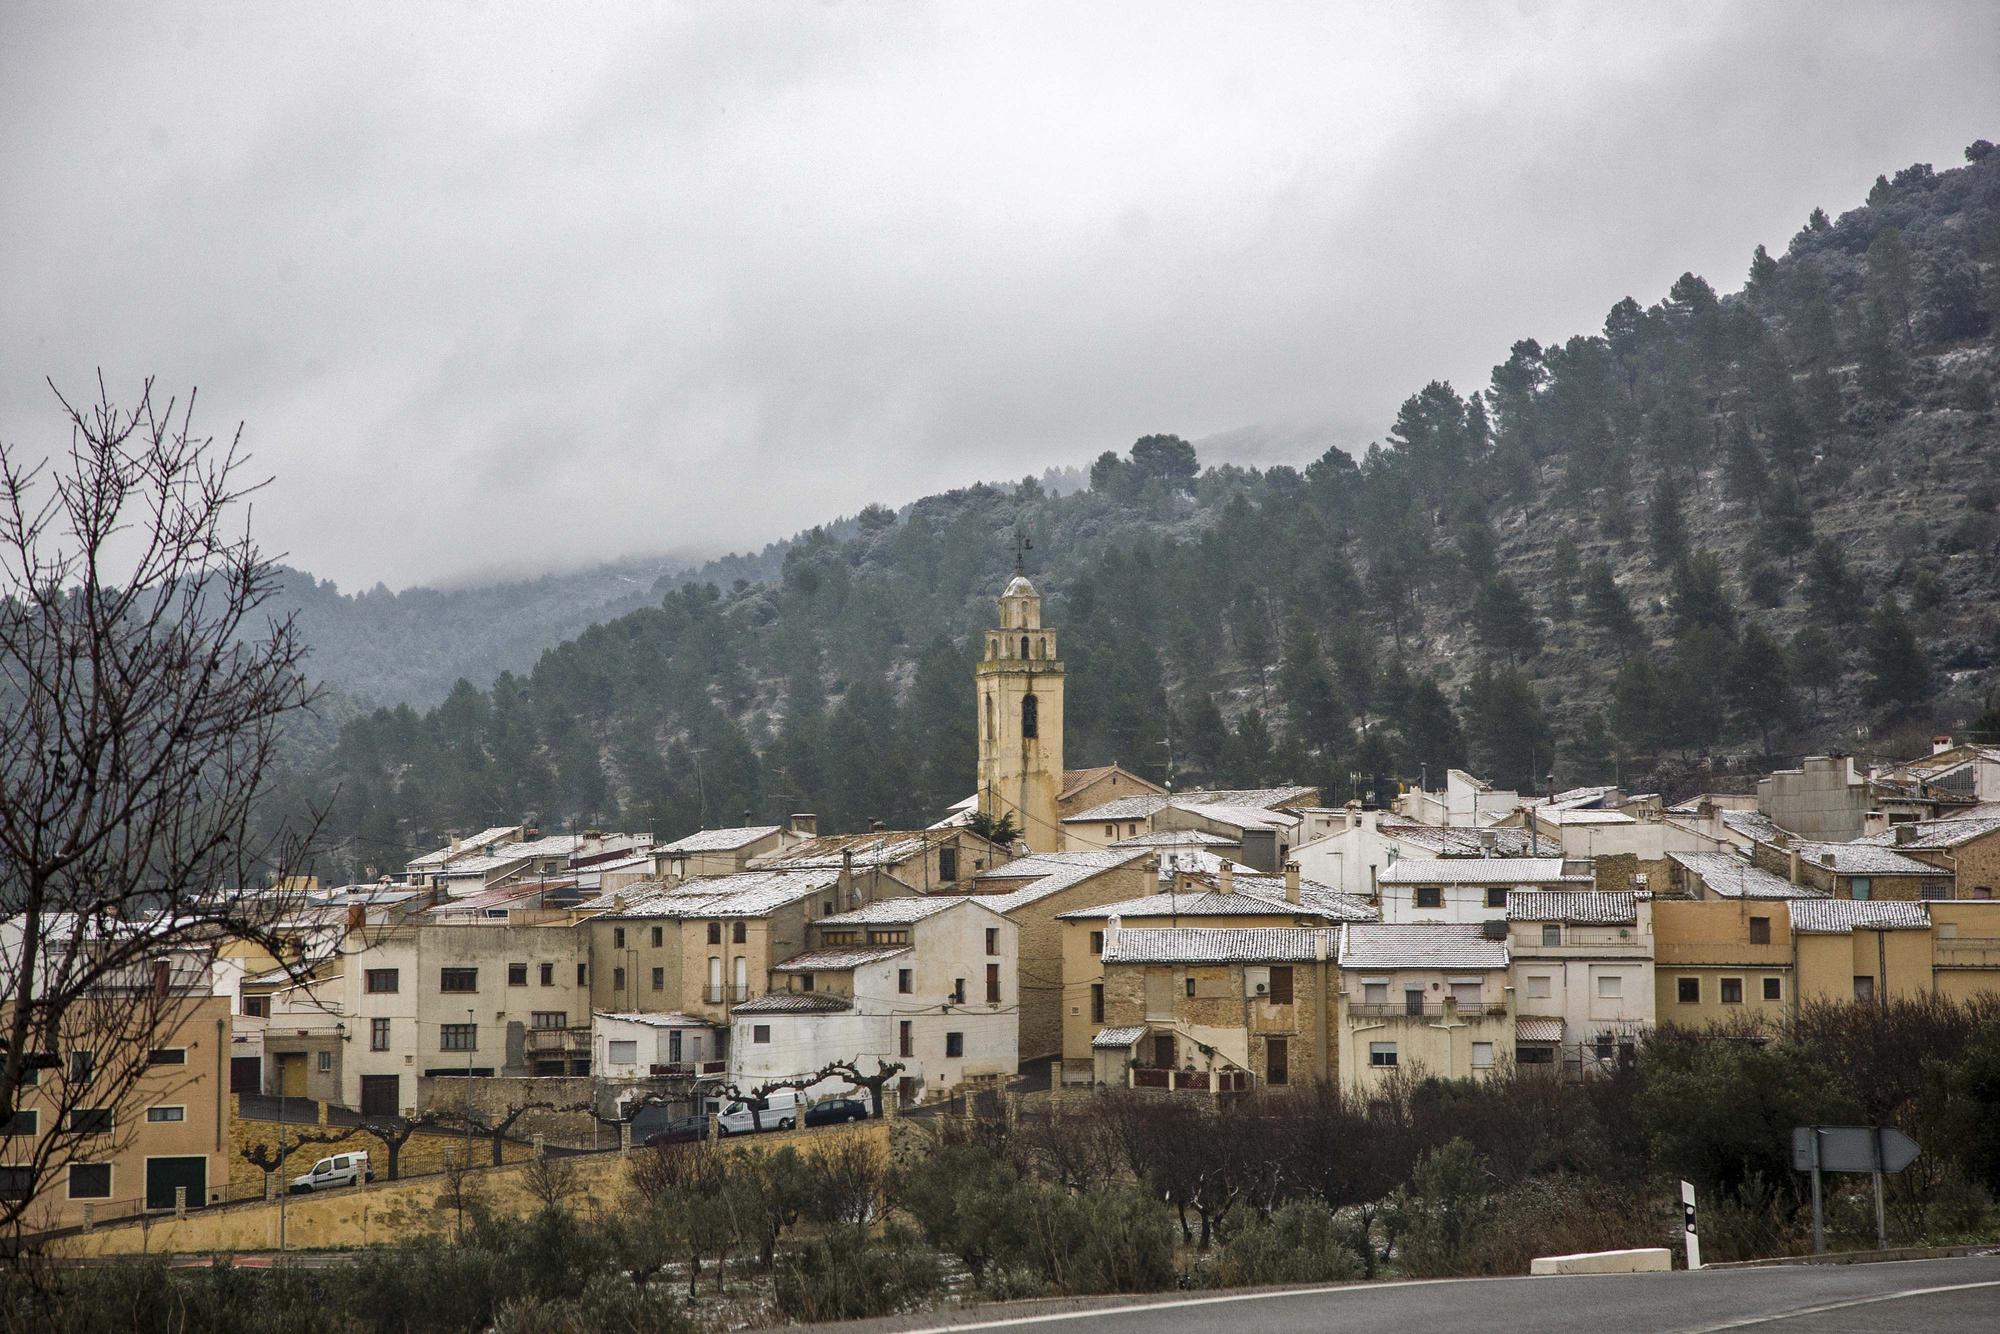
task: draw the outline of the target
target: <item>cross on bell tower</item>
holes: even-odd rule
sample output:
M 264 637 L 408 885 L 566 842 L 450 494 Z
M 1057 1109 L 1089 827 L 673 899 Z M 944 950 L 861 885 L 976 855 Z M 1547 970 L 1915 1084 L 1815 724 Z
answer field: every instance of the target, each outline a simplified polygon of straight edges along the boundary
M 982 656 L 974 671 L 979 713 L 979 810 L 994 821 L 1009 816 L 1032 851 L 1059 851 L 1062 846 L 1057 803 L 1064 776 L 1063 737 L 1064 666 L 1057 653 L 1056 631 L 1041 624 L 1040 595 L 1025 574 L 1025 558 L 1033 543 L 1019 535 L 1015 550 L 1016 572 L 999 598 L 999 627 L 986 633 Z

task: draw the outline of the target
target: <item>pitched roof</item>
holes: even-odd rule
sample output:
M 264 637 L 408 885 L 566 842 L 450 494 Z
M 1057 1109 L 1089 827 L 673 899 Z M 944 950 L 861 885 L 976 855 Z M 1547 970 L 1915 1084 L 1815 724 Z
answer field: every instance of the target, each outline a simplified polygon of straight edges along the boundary
M 1329 906 L 1287 903 L 1279 896 L 1210 890 L 1187 893 L 1165 893 L 1143 896 L 1107 905 L 1073 910 L 1057 915 L 1063 920 L 1105 920 L 1113 916 L 1143 918 L 1153 917 L 1262 916 L 1277 918 L 1305 916 L 1317 916 L 1332 921 L 1377 920 L 1373 907 L 1349 895 L 1336 896 L 1346 902 Z
M 977 888 L 972 898 L 1002 914 L 1038 902 L 1105 872 L 1142 861 L 1149 854 L 1140 849 L 1031 854 L 994 869 L 977 874 L 975 884 L 991 885 L 996 882 L 1027 881 L 1015 888 L 997 893 Z
M 799 973 L 819 971 L 840 971 L 882 961 L 910 952 L 910 945 L 847 945 L 824 947 L 807 951 L 774 966 L 773 971 Z
M 1636 923 L 1636 894 L 1623 891 L 1558 891 L 1514 890 L 1507 894 L 1507 917 L 1509 921 L 1556 922 L 1585 925 L 1623 925 Z
M 1119 840 L 1110 846 L 1117 849 L 1134 848 L 1158 849 L 1235 847 L 1236 841 L 1205 831 L 1186 829 L 1173 829 L 1142 834 Z
M 1489 849 L 1481 840 L 1491 838 L 1490 854 L 1508 859 L 1529 856 L 1537 846 L 1547 846 L 1549 839 L 1535 840 L 1527 829 L 1504 828 L 1480 829 L 1423 825 L 1415 823 L 1393 823 L 1384 821 L 1378 828 L 1383 837 L 1425 848 L 1442 857 L 1475 857 L 1489 854 Z
M 1634 816 L 1618 811 L 1592 808 L 1553 807 L 1537 810 L 1536 817 L 1548 823 L 1563 826 L 1625 825 L 1638 823 Z
M 1448 968 L 1486 970 L 1507 968 L 1509 961 L 1507 941 L 1487 939 L 1480 924 L 1354 924 L 1343 928 L 1343 941 L 1339 957 L 1340 966 L 1345 969 Z
M 655 848 L 655 852 L 676 853 L 698 853 L 737 850 L 783 831 L 781 826 L 767 826 L 751 826 L 702 830 Z
M 1923 903 L 1889 900 L 1853 900 L 1820 899 L 1797 901 L 1788 906 L 1794 932 L 1814 934 L 1850 934 L 1856 930 L 1877 930 L 1928 929 L 1931 923 L 1927 907 Z
M 1323 957 L 1331 960 L 1338 947 L 1338 928 L 1278 927 L 1171 927 L 1122 929 L 1106 938 L 1102 958 L 1105 963 L 1147 963 L 1310 962 Z
M 455 847 L 449 844 L 412 860 L 411 865 L 420 866 L 441 865 L 459 857 L 482 854 L 487 845 L 510 839 L 523 830 L 520 824 L 506 826 L 490 827 L 458 842 Z
M 1575 881 L 1589 882 L 1590 876 L 1575 877 L 1564 874 L 1564 860 L 1559 857 L 1530 858 L 1469 857 L 1465 858 L 1400 858 L 1378 872 L 1378 883 L 1384 885 L 1527 884 Z
M 1524 1042 L 1562 1042 L 1566 1023 L 1559 1017 L 1531 1016 L 1518 1016 L 1516 1022 L 1516 1040 Z
M 840 883 L 839 868 L 813 868 L 797 870 L 757 870 L 679 881 L 646 881 L 578 905 L 578 911 L 615 919 L 756 917 Z
M 1725 809 L 1717 812 L 1717 817 L 1724 826 L 1740 836 L 1758 842 L 1773 842 L 1782 831 L 1769 817 L 1756 810 Z
M 750 859 L 749 866 L 759 869 L 792 868 L 839 868 L 848 857 L 854 866 L 875 868 L 898 865 L 919 856 L 935 846 L 956 844 L 963 832 L 957 828 L 912 831 L 877 831 L 859 834 L 821 836 L 787 849 L 782 849 Z
M 1259 789 L 1199 789 L 1170 794 L 1145 794 L 1123 797 L 1065 818 L 1062 823 L 1147 819 L 1169 803 L 1185 808 L 1200 806 L 1240 807 L 1269 812 L 1280 806 L 1317 801 L 1318 789 L 1302 787 L 1283 787 Z
M 1101 1029 L 1093 1036 L 1092 1047 L 1096 1049 L 1127 1049 L 1146 1035 L 1148 1030 L 1145 1025 L 1122 1027 L 1108 1027 Z
M 819 926 L 906 925 L 919 921 L 968 901 L 968 895 L 912 895 L 903 897 L 879 899 L 854 910 L 820 918 Z
M 1909 848 L 1940 850 L 1959 846 L 2000 831 L 2000 817 L 1964 817 L 1898 824 L 1882 832 L 1855 840 L 1857 844 L 1903 849 Z
M 1668 857 L 1697 878 L 1717 897 L 1731 899 L 1773 900 L 1827 898 L 1826 891 L 1794 883 L 1753 865 L 1732 853 L 1721 852 L 1689 853 L 1673 852 Z
M 1798 852 L 1802 862 L 1833 870 L 1837 875 L 1951 877 L 1952 872 L 1905 856 L 1889 849 L 1866 844 L 1823 842 L 1800 842 L 1792 845 Z
M 662 1012 L 617 1012 L 593 1011 L 593 1018 L 633 1023 L 656 1028 L 719 1027 L 712 1020 L 678 1011 Z
M 825 993 L 773 992 L 733 1006 L 731 1010 L 732 1016 L 776 1014 L 819 1014 L 842 1013 L 852 1010 L 852 1003 L 846 999 Z
M 1114 763 L 1109 765 L 1065 771 L 1061 788 L 1058 794 L 1058 801 L 1068 799 L 1097 781 L 1120 772 L 1157 790 L 1156 785 Z

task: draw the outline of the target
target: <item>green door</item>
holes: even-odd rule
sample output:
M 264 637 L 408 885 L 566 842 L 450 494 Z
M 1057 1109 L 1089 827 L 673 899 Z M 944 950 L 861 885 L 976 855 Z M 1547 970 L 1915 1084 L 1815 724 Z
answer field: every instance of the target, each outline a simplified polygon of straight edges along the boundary
M 207 1158 L 202 1156 L 150 1158 L 146 1164 L 146 1207 L 150 1210 L 172 1210 L 175 1205 L 176 1187 L 186 1187 L 186 1201 L 189 1208 L 201 1207 L 206 1201 L 206 1180 Z

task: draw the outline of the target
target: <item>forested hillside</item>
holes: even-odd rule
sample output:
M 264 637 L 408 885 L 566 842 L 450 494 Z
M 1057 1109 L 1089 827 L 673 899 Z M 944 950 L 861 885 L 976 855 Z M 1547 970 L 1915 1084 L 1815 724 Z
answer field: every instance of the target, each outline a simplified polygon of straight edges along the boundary
M 462 684 L 430 713 L 400 706 L 349 722 L 326 764 L 293 775 L 282 808 L 333 794 L 327 875 L 391 867 L 447 829 L 520 818 L 650 828 L 663 834 L 801 808 L 820 811 L 826 828 L 926 821 L 969 791 L 974 773 L 969 638 L 987 623 L 1020 534 L 1066 648 L 1070 765 L 1118 761 L 1179 783 L 1316 782 L 1343 798 L 1352 773 L 1411 776 L 1467 761 L 1503 785 L 1622 778 L 1678 791 L 1809 748 L 1889 746 L 1982 720 L 2000 641 L 2000 155 L 1982 140 L 1953 171 L 1915 165 L 1877 182 L 1865 205 L 1834 220 L 1818 209 L 1778 256 L 1758 247 L 1739 292 L 1688 273 L 1656 304 L 1618 300 L 1599 332 L 1514 344 L 1481 390 L 1425 385 L 1362 459 L 1331 448 L 1305 468 L 1206 468 L 1176 436 L 1153 436 L 1095 461 L 1089 491 L 1057 497 L 1036 481 L 970 487 L 795 538 L 772 577 L 696 582 L 578 636 L 484 691 Z

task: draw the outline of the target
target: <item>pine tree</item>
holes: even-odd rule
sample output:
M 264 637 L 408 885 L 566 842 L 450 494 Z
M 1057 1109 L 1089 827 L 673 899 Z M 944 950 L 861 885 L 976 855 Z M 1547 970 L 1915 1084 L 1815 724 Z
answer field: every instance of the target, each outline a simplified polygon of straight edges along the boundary
M 1800 553 L 1811 545 L 1813 534 L 1812 520 L 1796 482 L 1786 473 L 1780 472 L 1774 478 L 1764 497 L 1755 540 L 1760 550 L 1785 561 L 1788 568 L 1794 567 Z
M 1465 763 L 1465 740 L 1457 715 L 1434 679 L 1427 675 L 1419 678 L 1412 684 L 1407 708 L 1396 720 L 1407 772 L 1426 770 L 1434 776 Z
M 1664 471 L 1656 478 L 1648 504 L 1648 537 L 1655 565 L 1661 569 L 1670 569 L 1687 555 L 1689 538 L 1680 485 L 1672 473 Z
M 1505 654 L 1511 663 L 1533 655 L 1540 649 L 1540 630 L 1531 605 L 1515 583 L 1505 575 L 1498 575 L 1484 582 L 1475 595 L 1472 616 L 1474 632 L 1490 652 Z
M 1553 763 L 1553 745 L 1549 726 L 1540 702 L 1528 682 L 1512 667 L 1493 672 L 1482 665 L 1471 680 L 1467 693 L 1466 723 L 1475 764 L 1496 783 L 1524 791 L 1540 791 L 1544 769 Z
M 1901 401 L 1906 370 L 1905 359 L 1896 341 L 1893 314 L 1879 302 L 1870 302 L 1864 312 L 1856 345 L 1858 385 L 1866 396 L 1880 405 L 1893 407 Z
M 1788 650 L 1789 674 L 1797 684 L 1808 689 L 1812 709 L 1816 715 L 1819 708 L 1821 690 L 1835 688 L 1839 683 L 1842 672 L 1840 645 L 1818 625 L 1808 624 L 1794 634 Z
M 1805 572 L 1804 591 L 1807 603 L 1816 618 L 1825 623 L 1848 626 L 1858 620 L 1862 610 L 1862 590 L 1848 563 L 1844 549 L 1828 537 L 1814 544 Z
M 1769 485 L 1769 477 L 1762 454 L 1750 432 L 1746 419 L 1740 413 L 1732 417 L 1723 463 L 1725 489 L 1732 498 L 1751 507 L 1760 503 Z
M 1617 583 L 1609 565 L 1601 561 L 1591 563 L 1584 572 L 1584 599 L 1586 619 L 1604 633 L 1623 651 L 1628 651 L 1644 640 L 1644 634 L 1624 591 Z
M 1867 703 L 1902 708 L 1914 707 L 1930 695 L 1929 665 L 1906 616 L 1892 595 L 1885 594 L 1870 617 L 1863 643 L 1869 669 L 1863 696 Z
M 1771 730 L 1785 721 L 1792 711 L 1791 679 L 1787 657 L 1781 645 L 1754 622 L 1745 628 L 1731 661 L 1728 691 L 1737 720 L 1759 732 L 1764 755 L 1771 754 Z
M 1711 553 L 1701 552 L 1685 558 L 1675 566 L 1672 579 L 1671 608 L 1676 634 L 1684 638 L 1697 629 L 1717 630 L 1726 636 L 1734 636 L 1735 610 L 1729 599 L 1720 564 Z

